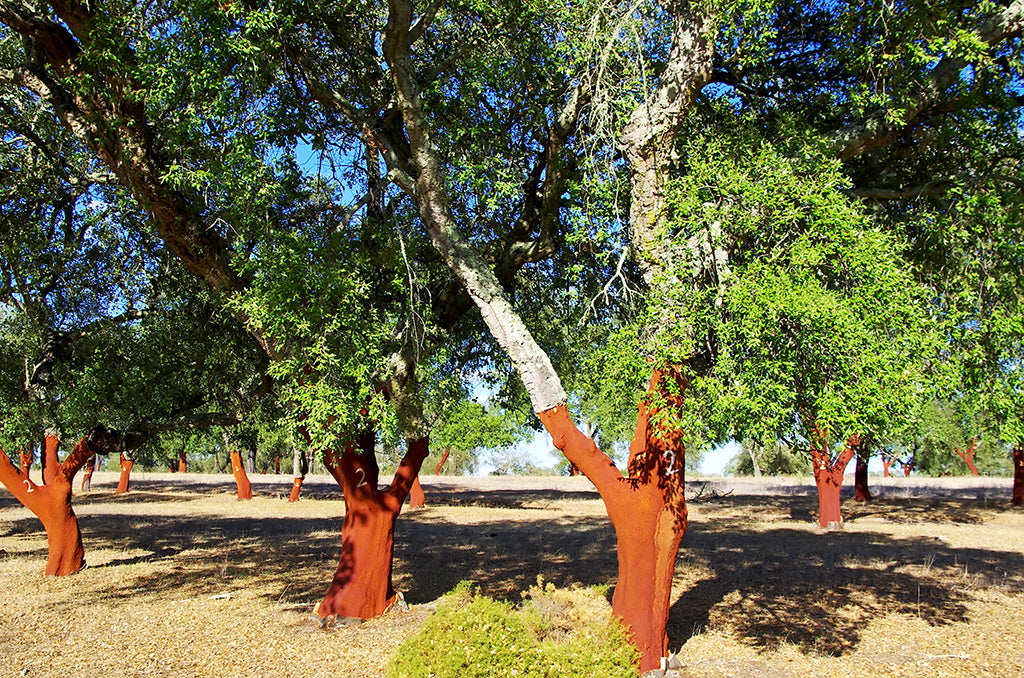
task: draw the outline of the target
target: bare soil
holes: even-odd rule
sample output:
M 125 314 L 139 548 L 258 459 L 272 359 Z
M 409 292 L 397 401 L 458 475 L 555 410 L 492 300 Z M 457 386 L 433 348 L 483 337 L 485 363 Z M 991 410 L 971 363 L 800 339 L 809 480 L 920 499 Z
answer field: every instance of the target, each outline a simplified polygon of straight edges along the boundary
M 308 478 L 300 503 L 286 503 L 292 480 L 286 476 L 255 476 L 253 501 L 237 502 L 231 476 L 136 474 L 129 495 L 115 495 L 116 473 L 97 473 L 91 491 L 75 497 L 90 567 L 72 577 L 43 579 L 47 540 L 39 522 L 6 492 L 0 492 L 0 577 L 5 584 L 0 604 L 0 676 L 381 676 L 398 643 L 419 628 L 437 598 L 463 580 L 475 581 L 486 595 L 515 599 L 540 576 L 560 586 L 615 583 L 615 539 L 598 495 L 583 478 L 423 478 L 429 506 L 403 512 L 396 533 L 395 581 L 411 608 L 361 625 L 324 630 L 310 615 L 336 568 L 343 503 L 337 486 L 327 476 Z M 816 501 L 810 480 L 698 479 L 689 483 L 690 526 L 677 565 L 668 636 L 689 677 L 1024 676 L 1024 511 L 1010 508 L 1008 479 L 871 479 L 879 497 L 867 505 L 844 500 L 845 529 L 826 533 L 815 527 Z

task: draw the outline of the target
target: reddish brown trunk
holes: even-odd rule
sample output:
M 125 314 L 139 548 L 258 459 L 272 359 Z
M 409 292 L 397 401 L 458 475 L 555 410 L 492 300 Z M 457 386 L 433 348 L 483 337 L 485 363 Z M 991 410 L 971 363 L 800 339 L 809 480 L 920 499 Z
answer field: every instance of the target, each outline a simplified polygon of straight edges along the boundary
M 441 459 L 435 467 L 434 472 L 435 475 L 439 475 L 441 472 L 443 466 L 447 460 L 450 453 L 450 449 L 446 448 Z
M 640 672 L 657 669 L 668 655 L 667 623 L 672 584 L 679 545 L 686 529 L 687 512 L 684 499 L 683 446 L 679 434 L 652 421 L 659 400 L 663 408 L 680 406 L 682 383 L 677 373 L 656 370 L 652 376 L 647 395 L 641 403 L 628 463 L 629 476 L 625 479 L 610 459 L 597 448 L 595 443 L 575 426 L 565 405 L 538 414 L 558 449 L 592 481 L 602 497 L 616 533 L 618 558 L 618 578 L 612 599 L 613 613 L 624 622 L 641 654 Z
M 420 508 L 425 506 L 425 500 L 426 498 L 418 477 L 414 481 L 409 494 L 410 508 Z
M 288 501 L 293 502 L 300 500 L 301 488 L 303 481 L 303 477 L 296 477 L 293 481 L 293 485 L 291 491 Z
M 177 469 L 179 473 L 188 473 L 188 467 L 186 453 L 184 449 L 179 452 L 178 463 L 178 469 Z
M 976 446 L 976 439 L 972 439 L 971 445 L 967 449 L 962 451 L 958 448 L 954 446 L 954 451 L 961 457 L 968 467 L 973 476 L 978 476 L 980 475 L 973 461 L 975 456 Z
M 854 489 L 854 499 L 857 501 L 870 501 L 873 497 L 868 488 L 868 461 L 862 456 L 859 453 L 856 457 Z
M 237 496 L 238 500 L 250 500 L 252 496 L 251 484 L 249 480 L 239 451 L 235 450 L 230 452 L 230 456 L 233 475 L 237 486 Z
M 40 519 L 47 534 L 48 548 L 48 560 L 43 573 L 47 576 L 62 576 L 76 572 L 85 565 L 83 544 L 77 519 L 71 505 L 73 477 L 93 453 L 83 437 L 65 460 L 63 464 L 59 463 L 57 452 L 58 438 L 48 435 L 44 441 L 44 455 L 47 462 L 45 485 L 37 485 L 29 478 L 28 467 L 16 469 L 5 454 L 0 450 L 0 481 L 17 499 Z
M 120 472 L 119 481 L 116 489 L 116 493 L 126 493 L 129 491 L 130 475 L 134 462 L 123 453 L 120 454 Z
M 909 477 L 916 465 L 914 461 L 911 460 L 906 462 L 901 462 L 901 464 L 905 477 Z
M 91 489 L 91 479 L 95 469 L 96 463 L 96 456 L 92 454 L 89 458 L 85 466 L 81 488 L 84 491 Z
M 387 490 L 382 492 L 377 486 L 378 470 L 373 452 L 374 434 L 372 430 L 359 436 L 360 454 L 354 445 L 348 444 L 340 458 L 330 449 L 324 453 L 324 465 L 343 489 L 346 511 L 342 529 L 342 550 L 337 570 L 317 613 L 320 617 L 349 617 L 366 619 L 382 615 L 397 597 L 392 582 L 392 562 L 395 522 L 417 476 L 423 460 L 428 455 L 428 440 L 424 438 L 408 443 L 408 450 Z
M 572 477 L 580 475 L 580 472 L 578 468 L 575 464 L 570 463 L 568 469 L 568 476 Z
M 1013 454 L 1014 476 L 1012 494 L 1012 505 L 1019 505 L 1024 503 L 1024 442 L 1020 442 L 1014 447 Z
M 19 463 L 21 471 L 28 477 L 30 471 L 33 458 L 32 454 L 21 451 L 19 454 Z
M 276 456 L 275 459 L 275 473 L 279 475 L 281 471 L 280 466 L 280 456 Z
M 845 468 L 854 455 L 856 447 L 860 444 L 859 436 L 855 434 L 850 438 L 845 448 L 835 461 L 832 461 L 824 433 L 815 427 L 811 437 L 811 452 L 814 475 L 819 497 L 819 526 L 828 529 L 836 529 L 842 526 L 841 505 L 840 495 Z
M 893 462 L 893 459 L 889 457 L 884 456 L 882 457 L 883 471 L 883 477 L 887 478 L 891 476 L 890 468 Z

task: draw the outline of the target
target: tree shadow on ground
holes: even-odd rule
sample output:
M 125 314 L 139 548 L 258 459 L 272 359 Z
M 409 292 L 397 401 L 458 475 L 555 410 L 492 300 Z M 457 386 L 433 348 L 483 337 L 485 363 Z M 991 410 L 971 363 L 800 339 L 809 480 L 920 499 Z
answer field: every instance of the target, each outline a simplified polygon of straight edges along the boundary
M 936 625 L 967 621 L 968 603 L 975 590 L 993 586 L 1024 592 L 1024 555 L 996 550 L 957 548 L 933 538 L 849 531 L 822 533 L 810 524 L 814 502 L 792 497 L 734 497 L 698 504 L 675 571 L 679 597 L 672 606 L 668 627 L 671 648 L 708 628 L 721 629 L 754 646 L 767 649 L 791 642 L 807 652 L 840 655 L 858 646 L 869 620 L 884 614 L 907 614 Z M 309 611 L 322 597 L 338 564 L 341 518 L 134 514 L 128 516 L 94 516 L 84 527 L 87 549 L 103 549 L 90 568 L 100 574 L 124 568 L 123 576 L 97 578 L 97 584 L 81 586 L 80 604 L 143 596 L 178 599 L 252 590 L 268 604 Z M 614 584 L 617 568 L 614 534 L 604 515 L 529 514 L 515 518 L 488 510 L 446 514 L 439 495 L 427 510 L 403 512 L 395 532 L 395 585 L 412 604 L 432 601 L 464 580 L 474 581 L 484 594 L 515 601 L 540 576 L 560 586 Z M 982 520 L 986 515 L 951 500 L 920 508 Z M 503 509 L 547 500 L 544 494 L 526 491 L 501 496 Z M 848 512 L 852 520 L 886 518 L 883 504 Z M 41 526 L 34 518 L 13 522 L 14 533 L 42 536 Z M 901 499 L 892 505 L 893 513 L 904 515 L 917 504 Z M 793 524 L 794 516 L 806 515 L 805 527 Z
M 857 647 L 870 620 L 886 614 L 908 614 L 934 626 L 967 621 L 967 603 L 975 591 L 994 586 L 1006 591 L 1024 591 L 1024 554 L 992 549 L 957 548 L 932 537 L 896 537 L 870 532 L 841 531 L 824 533 L 814 527 L 771 526 L 750 527 L 748 520 L 741 528 L 735 521 L 714 517 L 696 524 L 683 541 L 676 578 L 685 582 L 683 592 L 672 606 L 668 628 L 672 648 L 708 628 L 725 630 L 753 646 L 769 650 L 790 643 L 805 652 L 838 656 Z M 888 509 L 880 505 L 860 510 L 860 514 L 906 521 L 921 501 L 920 511 L 970 523 L 984 521 L 984 513 L 957 499 L 897 500 Z M 775 502 L 746 497 L 730 503 L 730 513 L 744 505 L 771 515 L 780 515 L 794 498 L 787 497 Z

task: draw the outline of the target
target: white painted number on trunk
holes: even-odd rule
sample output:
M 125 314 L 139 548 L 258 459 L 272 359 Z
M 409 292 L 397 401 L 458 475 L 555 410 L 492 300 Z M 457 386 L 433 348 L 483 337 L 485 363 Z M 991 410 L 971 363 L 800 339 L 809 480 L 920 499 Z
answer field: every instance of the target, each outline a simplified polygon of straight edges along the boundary
M 362 468 L 357 468 L 356 471 L 360 477 L 360 481 L 356 487 L 357 489 L 367 484 L 367 481 L 365 479 L 365 470 Z
M 35 491 L 34 487 L 32 485 L 29 480 L 28 481 L 27 479 L 23 481 L 27 488 L 27 492 L 31 493 Z
M 676 466 L 676 453 L 672 450 L 665 450 L 662 455 L 668 462 L 664 475 L 668 476 L 676 474 L 679 470 Z

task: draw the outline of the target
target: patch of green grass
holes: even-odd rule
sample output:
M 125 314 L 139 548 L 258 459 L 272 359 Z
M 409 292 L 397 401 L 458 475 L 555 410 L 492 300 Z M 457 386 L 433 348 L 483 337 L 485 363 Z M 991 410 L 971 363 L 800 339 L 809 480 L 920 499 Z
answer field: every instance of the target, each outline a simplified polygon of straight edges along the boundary
M 539 580 L 537 585 L 524 594 L 524 602 L 518 606 L 477 595 L 469 583 L 463 582 L 439 601 L 438 608 L 419 633 L 402 643 L 389 669 L 390 678 L 461 678 L 490 676 L 544 678 L 560 676 L 635 677 L 638 656 L 620 623 L 614 620 L 602 589 L 558 589 Z

